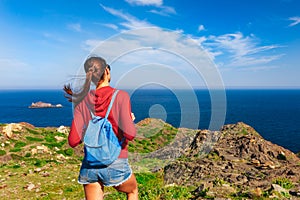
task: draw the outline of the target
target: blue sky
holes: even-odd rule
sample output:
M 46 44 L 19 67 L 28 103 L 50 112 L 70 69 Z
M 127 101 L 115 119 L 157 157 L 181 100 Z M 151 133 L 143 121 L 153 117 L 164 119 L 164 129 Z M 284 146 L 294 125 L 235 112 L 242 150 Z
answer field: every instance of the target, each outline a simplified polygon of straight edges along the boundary
M 80 0 L 76 1 L 66 0 L 0 0 L 0 7 L 0 77 L 0 89 L 52 89 L 60 88 L 75 75 L 80 76 L 82 64 L 87 56 L 94 53 L 104 57 L 112 66 L 112 85 L 124 87 L 139 87 L 152 83 L 164 86 L 181 88 L 192 87 L 217 87 L 222 84 L 226 88 L 236 87 L 259 88 L 300 88 L 300 68 L 299 64 L 300 46 L 300 1 L 296 0 L 210 0 L 186 1 L 172 0 L 119 0 L 115 1 L 93 0 Z

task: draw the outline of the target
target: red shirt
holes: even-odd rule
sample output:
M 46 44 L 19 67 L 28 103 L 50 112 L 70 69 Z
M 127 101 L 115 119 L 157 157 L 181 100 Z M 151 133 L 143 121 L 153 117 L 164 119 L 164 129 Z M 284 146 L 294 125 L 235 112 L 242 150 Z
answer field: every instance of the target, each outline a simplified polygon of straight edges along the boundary
M 111 100 L 113 93 L 115 89 L 109 86 L 99 88 L 99 89 L 90 91 L 86 97 L 76 106 L 74 110 L 74 114 L 70 131 L 68 138 L 69 145 L 72 147 L 79 145 L 82 141 L 82 137 L 85 131 L 89 121 L 91 117 L 90 109 L 92 109 L 96 116 L 105 117 L 106 112 Z M 131 115 L 131 108 L 130 99 L 128 93 L 124 91 L 119 90 L 114 102 L 111 110 L 108 116 L 108 119 L 111 123 L 114 131 L 119 139 L 120 141 L 122 137 L 125 137 L 126 139 L 122 148 L 119 158 L 128 158 L 128 141 L 133 140 L 136 135 L 136 131 Z

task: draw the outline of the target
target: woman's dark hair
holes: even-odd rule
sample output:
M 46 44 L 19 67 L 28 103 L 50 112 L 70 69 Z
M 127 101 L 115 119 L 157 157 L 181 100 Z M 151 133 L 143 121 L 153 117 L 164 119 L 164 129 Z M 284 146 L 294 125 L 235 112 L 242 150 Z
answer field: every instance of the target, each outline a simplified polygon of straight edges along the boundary
M 79 92 L 74 92 L 70 84 L 66 84 L 63 89 L 66 93 L 65 96 L 69 101 L 74 103 L 76 105 L 80 103 L 84 98 L 86 96 L 90 89 L 91 83 L 92 81 L 97 87 L 98 82 L 104 78 L 104 72 L 106 67 L 110 68 L 110 67 L 103 58 L 96 56 L 92 56 L 87 58 L 84 64 L 84 69 L 86 73 L 86 78 L 84 83 L 82 87 Z M 100 64 L 100 68 L 95 68 L 96 63 Z

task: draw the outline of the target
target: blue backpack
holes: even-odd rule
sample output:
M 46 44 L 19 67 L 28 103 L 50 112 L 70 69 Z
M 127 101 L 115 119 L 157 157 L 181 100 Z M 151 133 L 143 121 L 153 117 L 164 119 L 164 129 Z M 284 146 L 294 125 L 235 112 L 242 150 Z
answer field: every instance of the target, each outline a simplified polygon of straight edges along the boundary
M 93 167 L 104 167 L 109 165 L 118 158 L 120 153 L 122 144 L 125 138 L 122 139 L 122 141 L 119 141 L 113 130 L 112 125 L 107 118 L 109 114 L 113 104 L 115 98 L 119 90 L 116 90 L 113 94 L 112 98 L 107 111 L 105 117 L 95 116 L 91 111 L 92 118 L 89 122 L 88 126 L 85 133 L 83 143 L 84 141 L 84 149 L 85 155 L 83 160 L 88 166 Z

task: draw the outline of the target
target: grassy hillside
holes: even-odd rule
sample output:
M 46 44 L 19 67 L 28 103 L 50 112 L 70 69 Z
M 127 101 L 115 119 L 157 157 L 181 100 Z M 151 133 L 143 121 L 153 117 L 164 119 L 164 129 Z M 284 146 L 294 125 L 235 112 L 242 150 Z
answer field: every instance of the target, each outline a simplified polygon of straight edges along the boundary
M 67 134 L 58 132 L 56 128 L 36 128 L 26 124 L 19 130 L 14 130 L 10 139 L 3 133 L 2 128 L 6 126 L 3 124 L 0 128 L 1 133 L 0 138 L 0 199 L 84 199 L 83 187 L 77 183 L 77 178 L 83 153 L 81 145 L 72 150 L 67 143 Z M 148 166 L 154 163 L 152 158 L 137 163 L 132 166 L 135 170 L 136 175 L 139 186 L 139 193 L 140 199 L 187 199 L 192 196 L 190 192 L 193 188 L 172 186 L 165 186 L 163 180 L 163 176 L 162 172 L 151 173 L 147 170 L 141 171 L 142 166 Z M 131 152 L 139 153 L 145 153 L 153 151 L 171 142 L 176 133 L 176 129 L 166 124 L 159 126 L 147 131 L 146 124 L 139 129 L 137 139 L 131 143 L 129 148 Z M 118 193 L 112 188 L 105 188 L 105 195 L 106 199 L 125 199 L 124 194 Z
M 136 124 L 138 132 L 136 138 L 129 145 L 129 160 L 137 178 L 139 190 L 139 196 L 140 200 L 207 199 L 221 198 L 228 199 L 293 199 L 300 198 L 300 160 L 296 155 L 280 146 L 271 143 L 265 140 L 251 127 L 242 123 L 224 126 L 222 130 L 216 132 L 205 130 L 178 129 L 158 119 L 146 119 Z M 25 123 L 12 125 L 0 124 L 0 199 L 61 199 L 84 200 L 83 187 L 77 183 L 77 179 L 83 155 L 83 146 L 80 145 L 72 150 L 67 143 L 68 127 L 61 128 L 37 128 Z M 115 200 L 120 199 L 126 199 L 125 195 L 116 191 L 112 188 L 105 188 L 105 199 Z

